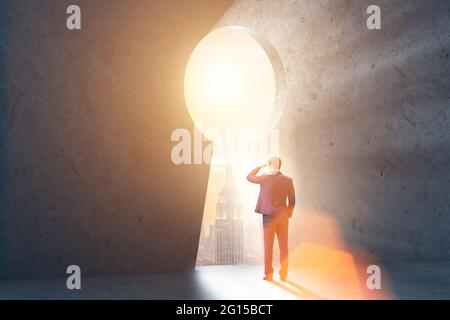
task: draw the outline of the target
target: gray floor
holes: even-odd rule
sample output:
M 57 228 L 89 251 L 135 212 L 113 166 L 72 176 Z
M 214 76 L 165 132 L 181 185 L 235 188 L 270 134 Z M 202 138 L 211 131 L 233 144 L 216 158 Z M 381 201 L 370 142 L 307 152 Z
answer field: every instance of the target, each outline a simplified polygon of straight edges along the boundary
M 261 266 L 239 266 L 199 267 L 195 272 L 188 274 L 157 274 L 133 276 L 82 278 L 82 290 L 72 291 L 66 290 L 65 279 L 6 281 L 0 281 L 0 299 L 450 299 L 450 262 L 408 262 L 384 264 L 382 268 L 383 274 L 382 290 L 367 290 L 365 286 L 366 278 L 354 270 L 332 270 L 324 268 L 304 268 L 291 270 L 289 282 L 275 281 L 271 283 L 261 280 Z

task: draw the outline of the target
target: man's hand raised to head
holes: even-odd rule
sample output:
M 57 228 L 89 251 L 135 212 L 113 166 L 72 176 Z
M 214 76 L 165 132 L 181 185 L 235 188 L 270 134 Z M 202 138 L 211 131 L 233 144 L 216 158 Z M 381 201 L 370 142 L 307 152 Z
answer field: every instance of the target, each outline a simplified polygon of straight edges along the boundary
M 267 164 L 262 164 L 257 167 L 248 174 L 247 179 L 249 182 L 258 184 L 261 183 L 264 178 L 264 176 L 257 176 L 258 172 L 263 168 L 267 167 L 269 165 Z

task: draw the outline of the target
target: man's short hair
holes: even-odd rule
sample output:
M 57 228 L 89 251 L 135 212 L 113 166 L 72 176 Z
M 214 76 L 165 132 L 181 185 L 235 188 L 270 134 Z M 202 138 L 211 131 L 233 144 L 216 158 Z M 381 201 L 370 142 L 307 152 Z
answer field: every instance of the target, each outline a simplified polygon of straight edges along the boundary
M 278 170 L 282 169 L 281 168 L 282 161 L 281 158 L 277 157 L 272 157 L 269 161 L 269 165 L 272 166 Z

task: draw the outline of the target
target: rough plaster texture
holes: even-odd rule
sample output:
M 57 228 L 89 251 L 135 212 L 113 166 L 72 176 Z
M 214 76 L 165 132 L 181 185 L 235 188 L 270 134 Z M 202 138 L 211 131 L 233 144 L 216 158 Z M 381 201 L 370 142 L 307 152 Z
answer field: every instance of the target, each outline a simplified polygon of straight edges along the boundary
M 380 259 L 450 259 L 450 122 L 450 84 L 449 63 L 450 41 L 450 2 L 438 0 L 406 1 L 376 1 L 382 11 L 382 30 L 371 31 L 366 28 L 366 9 L 373 1 L 348 0 L 312 1 L 274 1 L 237 0 L 216 26 L 237 25 L 251 28 L 272 43 L 283 61 L 286 85 L 279 94 L 278 108 L 283 108 L 283 116 L 278 125 L 281 135 L 281 153 L 285 161 L 285 172 L 293 176 L 297 186 L 298 205 L 297 216 L 291 223 L 291 248 L 305 242 L 313 242 L 329 246 L 340 245 Z M 331 227 L 335 232 L 330 238 L 323 237 Z
M 56 0 L 31 1 L 2 1 L 0 6 L 1 24 L 1 126 L 1 153 L 0 278 L 64 276 L 67 265 L 78 264 L 84 274 L 122 274 L 188 270 L 194 267 L 209 170 L 208 166 L 174 166 L 170 160 L 171 132 L 176 128 L 192 128 L 191 120 L 185 108 L 183 87 L 184 69 L 190 54 L 197 43 L 211 28 L 231 4 L 230 0 L 146 1 L 76 0 L 82 11 L 82 31 L 70 31 L 65 28 L 67 6 L 73 2 Z
M 382 31 L 370 31 L 365 28 L 367 1 L 352 0 L 314 1 L 236 1 L 220 20 L 232 1 L 77 1 L 83 9 L 83 31 L 71 33 L 65 29 L 65 9 L 70 1 L 3 1 L 0 6 L 0 162 L 0 278 L 13 278 L 63 275 L 68 264 L 79 264 L 86 273 L 101 274 L 183 270 L 193 268 L 208 173 L 208 167 L 173 167 L 168 159 L 172 144 L 169 139 L 172 128 L 192 127 L 183 100 L 183 72 L 191 50 L 213 25 L 238 25 L 251 28 L 269 41 L 278 52 L 284 65 L 285 87 L 280 91 L 278 104 L 284 112 L 278 126 L 281 130 L 281 145 L 286 171 L 296 179 L 299 205 L 291 230 L 292 247 L 306 241 L 327 242 L 320 237 L 326 227 L 317 221 L 330 221 L 339 231 L 345 245 L 382 258 L 450 258 L 449 167 L 449 20 L 450 10 L 448 1 L 377 1 L 382 9 Z M 308 220 L 310 211 L 328 220 Z

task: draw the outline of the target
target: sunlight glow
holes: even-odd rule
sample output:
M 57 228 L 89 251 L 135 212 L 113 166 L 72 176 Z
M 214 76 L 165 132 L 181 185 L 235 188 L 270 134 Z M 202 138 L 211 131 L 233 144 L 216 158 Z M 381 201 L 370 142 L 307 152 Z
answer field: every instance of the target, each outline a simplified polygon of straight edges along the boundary
M 208 34 L 197 46 L 190 57 L 185 74 L 185 95 L 187 107 L 194 122 L 201 122 L 204 129 L 263 128 L 272 114 L 276 96 L 276 83 L 275 76 L 270 59 L 261 45 L 247 32 L 241 28 L 235 27 L 223 27 Z

